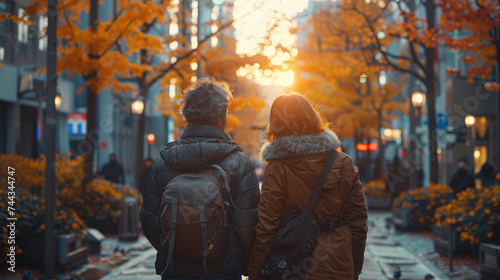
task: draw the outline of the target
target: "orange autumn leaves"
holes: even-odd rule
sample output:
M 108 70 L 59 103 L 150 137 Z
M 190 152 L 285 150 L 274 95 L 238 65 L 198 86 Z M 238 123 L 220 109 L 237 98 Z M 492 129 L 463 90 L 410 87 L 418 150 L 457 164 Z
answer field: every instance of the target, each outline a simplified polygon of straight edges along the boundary
M 494 0 L 469 1 L 465 0 L 440 0 L 436 3 L 442 10 L 441 20 L 439 25 L 444 44 L 451 49 L 462 53 L 461 60 L 465 62 L 468 66 L 464 73 L 457 69 L 447 69 L 448 74 L 464 74 L 471 81 L 475 79 L 484 82 L 486 89 L 500 91 L 500 86 L 499 81 L 494 81 L 493 70 L 496 64 L 500 62 L 497 51 L 500 44 L 500 5 L 498 1 Z M 453 36 L 458 30 L 459 36 Z
M 64 40 L 64 44 L 58 44 L 58 72 L 66 71 L 72 73 L 76 73 L 86 78 L 86 86 L 92 88 L 95 92 L 112 88 L 117 92 L 122 90 L 135 91 L 135 88 L 120 80 L 142 75 L 142 72 L 150 70 L 152 66 L 136 63 L 129 57 L 137 52 L 142 48 L 147 48 L 153 52 L 159 53 L 162 49 L 161 39 L 141 31 L 142 25 L 155 19 L 163 20 L 168 3 L 151 1 L 135 1 L 123 0 L 117 1 L 117 14 L 105 21 L 96 21 L 95 30 L 87 27 L 82 28 L 82 14 L 89 12 L 90 6 L 89 1 L 79 0 L 67 0 L 59 2 L 58 11 L 59 24 L 58 29 L 58 38 Z M 32 16 L 46 12 L 47 0 L 37 0 L 26 7 L 27 14 Z

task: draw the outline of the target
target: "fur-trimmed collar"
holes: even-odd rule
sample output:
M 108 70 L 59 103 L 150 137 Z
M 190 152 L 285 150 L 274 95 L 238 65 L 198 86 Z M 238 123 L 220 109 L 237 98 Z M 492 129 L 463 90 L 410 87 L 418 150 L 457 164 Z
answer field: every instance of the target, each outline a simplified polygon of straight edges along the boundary
M 293 135 L 281 137 L 271 142 L 266 142 L 262 147 L 260 155 L 261 161 L 266 162 L 273 159 L 295 158 L 306 157 L 319 154 L 322 154 L 336 150 L 340 146 L 340 142 L 337 136 L 333 131 L 326 130 L 322 133 L 317 135 L 307 135 L 297 136 Z

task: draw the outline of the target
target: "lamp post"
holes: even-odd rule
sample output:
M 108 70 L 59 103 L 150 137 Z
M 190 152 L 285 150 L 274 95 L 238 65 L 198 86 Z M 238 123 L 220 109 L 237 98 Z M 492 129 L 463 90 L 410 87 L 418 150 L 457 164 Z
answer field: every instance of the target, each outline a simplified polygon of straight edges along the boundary
M 55 252 L 54 248 L 56 248 L 54 231 L 55 227 L 54 213 L 55 209 L 56 182 L 55 157 L 56 144 L 54 140 L 56 139 L 56 105 L 55 101 L 57 90 L 57 8 L 58 4 L 56 0 L 49 0 L 47 5 L 48 7 L 48 20 L 47 35 L 48 39 L 47 58 L 47 76 L 46 101 L 47 107 L 45 123 L 46 127 L 46 160 L 45 175 L 46 179 L 45 184 L 45 211 L 44 216 L 45 220 L 44 241 L 45 250 L 44 251 L 44 269 L 47 276 L 51 277 L 55 268 Z
M 412 93 L 412 102 L 413 106 L 417 111 L 417 126 L 420 126 L 421 113 L 421 109 L 423 105 L 425 102 L 425 94 L 421 91 L 416 91 Z
M 470 162 L 470 166 L 473 167 L 474 162 L 473 153 L 472 136 L 473 128 L 475 124 L 475 117 L 471 115 L 467 115 L 465 118 L 465 124 L 467 128 L 468 137 L 467 146 L 468 154 L 468 158 Z
M 148 142 L 148 157 L 151 157 L 151 149 L 150 145 L 153 145 L 155 140 L 155 135 L 153 133 L 149 133 L 147 136 Z
M 410 159 L 409 157 L 410 162 L 413 162 L 415 172 L 410 173 L 410 189 L 414 189 L 420 186 L 417 186 L 417 167 L 422 164 L 421 153 L 421 142 L 419 137 L 419 133 L 416 132 L 416 127 L 420 127 L 421 123 L 421 109 L 425 101 L 425 93 L 419 89 L 412 91 L 411 97 L 410 112 Z
M 421 125 L 421 115 L 422 107 L 425 102 L 425 95 L 422 91 L 418 90 L 412 93 L 412 104 L 413 106 L 416 110 L 417 114 L 416 115 L 417 120 L 416 122 L 416 126 L 420 127 Z M 421 152 L 421 147 L 416 147 L 419 152 L 419 157 L 417 163 L 418 165 L 418 163 L 422 164 L 423 160 Z M 419 135 L 419 132 L 415 134 Z
M 136 183 L 139 176 L 140 169 L 142 164 L 143 156 L 142 152 L 144 143 L 143 144 L 144 137 L 143 133 L 136 133 L 136 146 L 135 144 L 136 150 L 134 169 L 135 181 Z M 134 120 L 136 131 L 140 131 L 139 126 L 144 124 L 141 124 L 141 116 L 143 116 L 144 106 L 144 101 L 141 96 L 136 99 L 131 103 L 132 112 L 134 115 Z

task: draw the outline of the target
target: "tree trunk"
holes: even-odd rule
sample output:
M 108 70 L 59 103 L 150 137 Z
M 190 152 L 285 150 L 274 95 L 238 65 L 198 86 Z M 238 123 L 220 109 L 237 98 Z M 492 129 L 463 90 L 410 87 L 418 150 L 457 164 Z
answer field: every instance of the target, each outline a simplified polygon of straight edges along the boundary
M 87 116 L 87 131 L 85 139 L 85 148 L 84 177 L 82 181 L 82 194 L 84 202 L 86 198 L 86 185 L 93 180 L 93 173 L 94 151 L 97 144 L 98 138 L 96 117 L 97 95 L 98 93 L 95 88 L 88 86 L 88 81 L 94 78 L 98 74 L 94 72 L 85 77 L 86 86 Z M 98 16 L 98 12 L 99 0 L 91 0 L 89 19 L 89 28 L 92 32 L 96 31 Z M 92 50 L 89 50 L 88 56 L 92 58 L 93 56 Z
M 428 125 L 429 131 L 429 137 L 428 141 L 430 158 L 430 182 L 438 184 L 439 182 L 439 170 L 437 152 L 437 142 L 436 119 L 435 101 L 436 97 L 436 82 L 435 84 L 436 77 L 434 69 L 435 60 L 434 55 L 434 51 L 435 47 L 427 47 L 425 50 L 426 79 L 427 97 L 426 99 L 427 103 Z M 428 30 L 435 28 L 436 7 L 434 1 L 426 1 L 426 10 L 428 26 L 427 25 Z

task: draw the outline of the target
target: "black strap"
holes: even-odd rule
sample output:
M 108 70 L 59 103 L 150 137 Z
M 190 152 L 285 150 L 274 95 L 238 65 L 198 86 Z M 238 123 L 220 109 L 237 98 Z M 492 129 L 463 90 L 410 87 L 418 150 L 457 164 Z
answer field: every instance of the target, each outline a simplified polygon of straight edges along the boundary
M 339 220 L 336 216 L 329 221 L 325 222 L 319 221 L 317 222 L 318 226 L 318 227 L 321 232 L 326 231 L 332 230 L 339 227 L 345 226 L 349 226 L 349 222 L 344 218 L 340 219 Z
M 171 264 L 173 260 L 173 254 L 175 243 L 176 232 L 177 216 L 177 204 L 173 202 L 172 207 L 171 213 L 170 230 L 169 235 L 171 235 L 168 250 L 167 263 L 163 272 L 159 275 L 163 275 Z
M 311 213 L 312 210 L 318 199 L 324 184 L 327 178 L 328 174 L 331 169 L 336 158 L 338 152 L 337 151 L 333 151 L 328 157 L 323 168 L 314 188 L 307 207 L 303 212 L 304 213 Z
M 201 228 L 202 237 L 203 255 L 203 268 L 206 275 L 208 275 L 207 264 L 208 246 L 207 221 L 205 215 L 205 209 L 204 205 L 199 205 L 199 215 L 200 219 L 199 221 Z
M 225 190 L 226 192 L 226 196 L 227 196 L 232 207 L 236 210 L 238 210 L 234 202 L 231 194 L 231 190 L 229 186 L 229 182 L 227 174 L 223 168 L 220 165 L 215 164 L 210 166 L 211 167 L 213 167 L 220 171 L 223 177 Z

